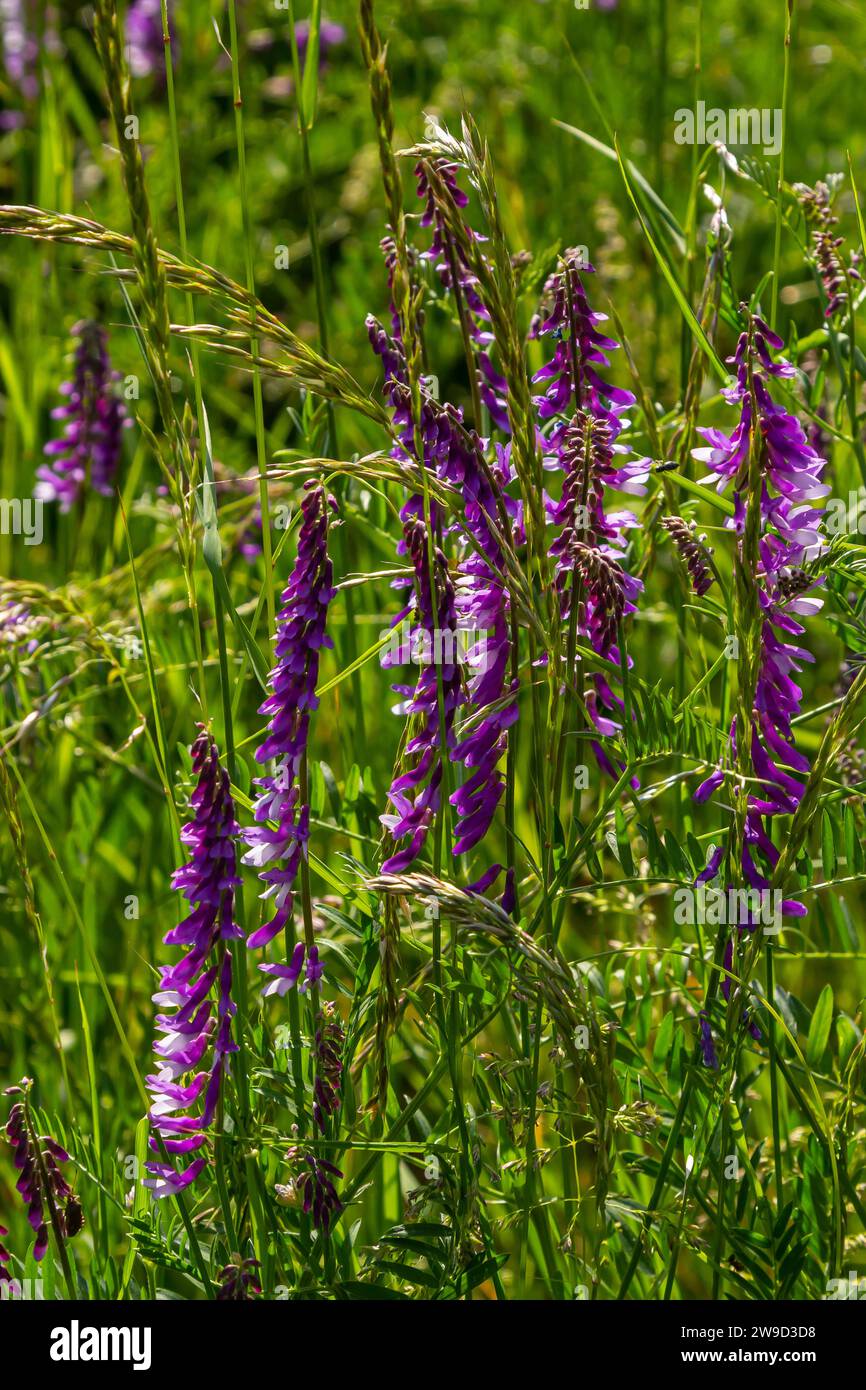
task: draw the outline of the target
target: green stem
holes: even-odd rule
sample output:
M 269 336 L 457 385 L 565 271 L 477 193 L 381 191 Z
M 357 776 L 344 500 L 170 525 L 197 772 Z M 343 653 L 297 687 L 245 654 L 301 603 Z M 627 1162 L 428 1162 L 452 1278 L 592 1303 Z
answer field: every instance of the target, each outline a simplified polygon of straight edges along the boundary
M 250 314 L 250 353 L 254 360 L 252 369 L 256 447 L 259 476 L 259 495 L 261 516 L 263 561 L 265 570 L 269 639 L 276 631 L 276 606 L 267 475 L 267 456 L 265 438 L 261 376 L 258 364 L 259 342 L 257 331 L 257 304 L 255 282 L 253 233 L 247 184 L 245 134 L 239 63 L 239 49 L 235 0 L 229 0 L 229 16 L 233 95 L 240 198 L 242 212 L 246 273 L 246 288 L 249 294 Z
M 776 326 L 779 291 L 779 280 L 781 252 L 783 194 L 785 163 L 787 116 L 788 112 L 793 21 L 795 0 L 786 0 L 786 14 L 784 44 L 784 60 L 782 106 L 782 126 L 776 206 L 774 257 L 774 267 L 771 298 L 771 327 L 775 330 Z

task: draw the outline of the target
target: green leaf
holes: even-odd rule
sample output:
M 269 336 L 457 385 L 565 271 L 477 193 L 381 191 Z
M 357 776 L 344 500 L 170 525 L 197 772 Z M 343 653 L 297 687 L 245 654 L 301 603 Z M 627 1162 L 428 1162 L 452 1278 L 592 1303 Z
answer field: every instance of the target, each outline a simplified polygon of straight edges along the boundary
M 843 812 L 843 831 L 848 875 L 855 875 L 862 872 L 864 864 L 863 850 L 859 840 L 852 810 L 850 805 L 846 802 Z
M 675 1016 L 673 1011 L 667 1011 L 664 1016 L 658 1031 L 653 1049 L 653 1062 L 655 1066 L 660 1066 L 666 1059 L 673 1043 Z
M 625 877 L 630 878 L 634 876 L 634 862 L 628 838 L 625 818 L 621 807 L 617 806 L 615 812 L 616 841 L 619 859 Z
M 833 822 L 828 811 L 824 810 L 822 820 L 821 843 L 822 864 L 825 877 L 828 881 L 832 881 L 836 875 L 837 866 L 836 839 Z
M 836 1034 L 840 1073 L 845 1071 L 854 1049 L 860 1041 L 860 1033 L 851 1019 L 846 1014 L 840 1014 L 836 1020 Z
M 833 1016 L 834 998 L 832 986 L 828 983 L 821 992 L 813 1014 L 807 1042 L 806 1059 L 810 1067 L 817 1069 L 826 1050 L 829 1039 Z
M 647 855 L 652 875 L 664 876 L 669 869 L 668 861 L 659 839 L 654 820 L 651 815 L 641 828 L 647 848 Z
M 683 851 L 672 832 L 669 828 L 664 834 L 663 840 L 666 851 L 675 873 L 685 882 L 691 880 L 692 872 L 689 863 Z
M 315 122 L 318 96 L 321 15 L 321 0 L 313 0 L 310 18 L 301 90 L 300 112 L 306 131 L 311 130 Z

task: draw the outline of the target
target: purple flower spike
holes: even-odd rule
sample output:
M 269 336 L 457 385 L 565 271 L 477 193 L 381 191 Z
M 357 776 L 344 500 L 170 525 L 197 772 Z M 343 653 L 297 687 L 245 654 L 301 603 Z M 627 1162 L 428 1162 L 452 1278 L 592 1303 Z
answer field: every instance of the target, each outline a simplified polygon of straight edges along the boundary
M 0 1239 L 0 1285 L 7 1284 L 7 1292 L 6 1297 L 17 1297 L 20 1293 L 20 1287 L 5 1267 L 11 1260 L 11 1254 Z M 8 1230 L 0 1224 L 0 1237 L 8 1236 Z M 0 1291 L 0 1302 L 3 1297 L 2 1291 Z
M 430 179 L 434 167 L 453 209 L 461 209 L 467 206 L 469 197 L 460 189 L 453 166 L 442 158 L 431 167 L 423 161 L 416 166 L 417 194 L 425 202 L 425 210 L 420 219 L 422 227 L 432 228 L 433 236 L 430 247 L 423 255 L 433 266 L 444 288 L 454 295 L 462 296 L 467 312 L 467 327 L 474 352 L 476 377 L 480 398 L 489 413 L 492 426 L 506 434 L 510 434 L 506 381 L 493 365 L 489 353 L 493 338 L 490 326 L 490 315 L 479 294 L 478 280 L 466 262 L 464 251 L 448 231 L 445 213 L 434 194 Z M 467 237 L 476 242 L 485 240 L 482 236 L 467 225 Z
M 343 1068 L 342 1057 L 344 1042 L 344 1030 L 333 1003 L 329 1002 L 324 1005 L 317 1017 L 313 1054 L 314 1058 L 314 1094 L 313 1115 L 315 1123 L 322 1133 L 326 1131 L 328 1117 L 336 1113 L 340 1106 Z
M 809 762 L 794 744 L 794 722 L 801 709 L 801 690 L 792 677 L 815 658 L 795 641 L 807 631 L 798 618 L 816 613 L 823 602 L 808 592 L 819 584 L 803 566 L 822 552 L 820 499 L 830 490 L 821 478 L 826 464 L 811 445 L 799 421 L 772 400 L 767 378 L 791 376 L 790 363 L 772 356 L 783 348 L 782 340 L 754 315 L 749 330 L 741 335 L 732 363 L 736 369 L 736 382 L 724 395 L 741 412 L 738 424 L 729 436 L 717 429 L 700 430 L 708 445 L 692 452 L 713 470 L 703 482 L 715 482 L 720 492 L 733 485 L 737 511 L 732 526 L 741 546 L 750 504 L 745 501 L 753 443 L 760 451 L 761 470 L 759 563 L 755 578 L 761 615 L 759 667 L 751 718 L 751 776 L 740 855 L 747 888 L 769 892 L 780 852 L 773 840 L 773 820 L 794 813 L 802 801 Z M 723 783 L 726 769 L 721 766 L 694 793 L 695 800 L 707 800 Z M 724 967 L 736 973 L 735 956 L 740 937 L 756 928 L 749 920 L 727 944 Z M 737 766 L 736 724 L 732 725 L 725 762 L 730 770 Z M 804 916 L 805 907 L 793 900 L 782 901 L 782 916 Z M 707 881 L 722 864 L 719 850 L 698 881 Z M 745 1016 L 753 1037 L 760 1038 L 760 1029 Z M 724 980 L 721 993 L 730 999 L 730 980 Z
M 549 551 L 555 563 L 556 583 L 563 619 L 567 621 L 576 598 L 578 630 L 599 656 L 620 667 L 618 636 L 624 618 L 634 612 L 643 585 L 626 570 L 627 532 L 639 524 L 631 510 L 608 511 L 608 495 L 612 490 L 640 496 L 645 490 L 651 460 L 644 458 L 625 460 L 628 449 L 618 441 L 623 428 L 622 412 L 635 401 L 632 392 L 613 386 L 600 373 L 610 367 L 609 354 L 620 346 L 600 330 L 607 317 L 591 309 L 581 276 L 594 271 L 575 249 L 565 252 L 560 270 L 546 283 L 543 299 L 546 308 L 532 321 L 531 337 L 554 336 L 556 345 L 552 359 L 534 377 L 545 389 L 536 399 L 545 469 L 564 475 L 560 501 L 546 501 L 550 522 L 561 528 Z M 622 698 L 615 692 L 616 675 L 603 672 L 594 675 L 584 703 L 597 734 L 602 738 L 614 737 L 621 729 Z M 600 767 L 613 778 L 620 776 L 600 742 L 590 744 Z
M 232 959 L 225 943 L 244 937 L 234 918 L 234 892 L 241 882 L 237 874 L 236 842 L 239 832 L 227 773 L 220 765 L 218 749 L 211 734 L 203 728 L 191 751 L 196 784 L 190 800 L 194 818 L 184 826 L 180 837 L 191 853 L 188 862 L 174 873 L 171 885 L 182 892 L 194 910 L 164 937 L 165 944 L 185 946 L 187 952 L 177 964 L 164 967 L 154 1002 L 174 1012 L 158 1013 L 155 1025 L 162 1036 L 153 1044 L 159 1070 L 145 1079 L 153 1099 L 149 1116 L 153 1132 L 149 1145 L 154 1152 L 185 1156 L 202 1148 L 216 1112 L 231 1054 L 239 1049 L 231 1036 L 231 1021 L 237 1009 L 231 997 Z M 149 1162 L 147 1185 L 158 1199 L 185 1190 L 203 1170 L 206 1160 L 202 1155 L 180 1173 L 167 1163 Z M 210 1048 L 210 1070 L 197 1070 Z M 200 1113 L 186 1114 L 203 1099 Z M 215 1017 L 211 995 L 215 988 L 217 997 Z
M 460 671 L 457 660 L 457 622 L 454 587 L 443 552 L 434 546 L 433 557 L 435 596 L 430 581 L 430 561 L 427 526 L 415 513 L 421 507 L 417 498 L 404 509 L 404 537 L 398 551 L 411 557 L 415 592 L 409 606 L 396 616 L 393 627 L 411 614 L 409 631 L 399 655 L 401 661 L 418 660 L 421 668 L 415 688 L 399 685 L 393 689 L 405 698 L 394 711 L 415 718 L 418 729 L 406 744 L 404 763 L 388 792 L 393 811 L 380 818 L 396 842 L 411 836 L 408 848 L 397 852 L 383 863 L 384 873 L 397 872 L 394 865 L 410 863 L 420 853 L 440 804 L 443 750 L 440 745 L 439 687 L 441 683 L 446 748 L 444 756 L 449 757 L 454 748 L 454 715 L 462 699 Z M 384 658 L 383 666 L 391 665 L 392 657 Z
M 91 321 L 80 321 L 71 331 L 76 340 L 73 379 L 60 387 L 60 394 L 67 397 L 67 402 L 51 411 L 53 418 L 64 422 L 62 437 L 46 444 L 44 452 L 51 462 L 38 467 L 34 495 L 42 500 L 59 501 L 62 512 L 67 513 L 89 485 L 103 496 L 112 496 L 121 453 L 122 433 L 131 423 L 114 387 L 121 375 L 111 369 L 107 348 L 107 334 L 101 326 Z
M 445 710 L 446 741 L 452 761 L 464 765 L 468 779 L 449 797 L 457 812 L 455 855 L 466 854 L 485 837 L 505 789 L 499 765 L 506 752 L 508 730 L 518 717 L 516 690 L 509 677 L 511 648 L 502 533 L 506 526 L 522 537 L 522 520 L 518 504 L 501 490 L 511 475 L 506 457 L 498 474 L 484 462 L 484 441 L 465 426 L 462 411 L 450 404 L 442 405 L 422 387 L 421 432 L 424 456 L 419 462 L 464 498 L 457 583 L 452 584 L 441 549 L 434 549 L 439 633 L 433 633 L 423 500 L 416 494 L 403 507 L 404 535 L 399 552 L 412 554 L 418 600 L 395 617 L 394 624 L 413 614 L 407 653 L 419 642 L 422 650 L 445 656 L 441 664 Z M 425 729 L 408 748 L 420 755 L 410 772 L 398 774 L 388 795 L 394 809 L 382 820 L 396 838 L 408 837 L 408 843 L 386 860 L 383 871 L 396 874 L 408 868 L 421 853 L 440 798 L 441 770 L 437 716 L 432 718 L 432 703 L 436 698 L 436 671 L 431 667 L 422 673 L 415 690 L 396 688 L 411 699 L 396 710 L 403 714 L 428 712 Z M 371 342 L 385 369 L 385 394 L 391 404 L 399 441 L 393 453 L 400 460 L 414 459 L 415 445 L 411 403 L 401 343 L 372 318 L 367 320 Z M 461 631 L 478 637 L 464 655 L 469 674 L 465 699 L 461 697 L 459 675 L 446 655 Z M 469 736 L 460 739 L 455 717 L 458 705 L 474 725 Z M 434 525 L 442 521 L 433 510 Z
M 56 1235 L 63 1240 L 77 1233 L 83 1224 L 83 1219 L 76 1220 L 75 1213 L 80 1214 L 80 1209 L 58 1165 L 68 1163 L 71 1157 L 52 1137 L 35 1134 L 29 1100 L 32 1081 L 25 1077 L 18 1086 L 8 1088 L 6 1093 L 23 1097 L 12 1104 L 6 1127 L 6 1136 L 13 1149 L 13 1164 L 19 1175 L 16 1188 L 27 1209 L 28 1221 L 36 1236 L 33 1252 L 35 1261 L 41 1261 L 48 1249 L 48 1226 L 54 1211 Z M 8 1252 L 0 1245 L 0 1282 L 12 1282 L 1 1266 L 9 1259 Z M 69 1226 L 66 1221 L 67 1209 L 70 1213 Z M 6 1234 L 5 1228 L 0 1228 L 0 1234 Z
M 277 1185 L 277 1195 L 285 1204 L 299 1201 L 305 1214 L 311 1214 L 313 1230 L 321 1230 L 326 1237 L 333 1221 L 343 1209 L 333 1179 L 343 1177 L 342 1171 L 332 1164 L 294 1146 L 286 1153 L 286 1161 L 301 1170 L 290 1185 Z
M 719 1060 L 715 1049 L 710 1021 L 705 1012 L 701 1012 L 699 1019 L 700 1027 L 700 1040 L 703 1062 L 706 1067 L 716 1070 L 719 1068 Z
M 269 717 L 267 736 L 254 755 L 260 764 L 276 759 L 276 771 L 255 780 L 262 790 L 255 805 L 256 826 L 242 832 L 248 848 L 242 863 L 256 867 L 266 888 L 261 897 L 271 903 L 274 912 L 268 921 L 248 938 L 247 944 L 252 950 L 266 945 L 284 929 L 293 912 L 293 888 L 309 839 L 309 807 L 300 803 L 299 772 L 307 746 L 310 715 L 317 707 L 316 691 L 320 651 L 333 645 L 326 633 L 327 608 L 335 593 L 327 547 L 329 509 L 335 505 L 319 484 L 307 489 L 302 504 L 302 521 L 295 564 L 284 594 L 277 622 L 276 663 L 268 678 L 272 693 L 258 710 Z M 259 966 L 273 980 L 264 993 L 283 993 L 295 984 L 303 957 L 296 948 L 291 966 Z M 307 965 L 316 978 L 322 973 L 316 958 Z M 275 830 L 267 822 L 277 822 Z
M 709 446 L 693 450 L 695 457 L 709 464 L 713 472 L 704 481 L 715 481 L 720 492 L 731 484 L 742 495 L 754 433 L 761 439 L 763 481 L 759 503 L 761 532 L 757 580 L 762 618 L 760 663 L 753 707 L 751 757 L 758 788 L 749 794 L 742 854 L 743 870 L 750 888 L 767 889 L 779 855 L 769 832 L 771 818 L 794 813 L 803 797 L 803 784 L 798 778 L 808 772 L 809 762 L 794 746 L 793 721 L 800 711 L 801 690 L 792 678 L 813 655 L 790 639 L 805 634 L 798 616 L 815 614 L 823 603 L 807 593 L 818 584 L 802 567 L 822 550 L 820 506 L 811 505 L 829 491 L 821 476 L 826 465 L 808 441 L 799 421 L 771 400 L 766 378 L 789 376 L 792 369 L 784 359 L 773 361 L 768 350 L 779 351 L 783 342 L 756 316 L 749 331 L 741 335 L 733 361 L 737 382 L 725 395 L 740 411 L 740 421 L 730 437 L 717 430 L 701 430 Z M 721 767 L 694 794 L 701 801 L 718 789 L 725 777 Z M 729 757 L 735 762 L 733 729 Z M 758 417 L 753 422 L 753 394 Z

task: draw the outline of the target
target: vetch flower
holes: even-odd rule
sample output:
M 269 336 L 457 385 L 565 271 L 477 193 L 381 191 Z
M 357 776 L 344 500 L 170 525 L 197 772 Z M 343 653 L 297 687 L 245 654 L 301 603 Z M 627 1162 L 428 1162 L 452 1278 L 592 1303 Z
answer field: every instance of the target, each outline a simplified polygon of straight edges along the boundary
M 125 33 L 127 44 L 127 57 L 130 73 L 135 78 L 155 77 L 164 80 L 165 72 L 165 48 L 161 9 L 161 0 L 131 0 L 126 16 Z M 172 54 L 174 57 L 176 37 L 172 12 L 174 0 L 168 0 L 167 11 Z
M 583 274 L 594 274 L 594 267 L 584 260 L 582 252 L 573 248 L 564 253 L 561 269 L 550 277 L 545 286 L 543 300 L 548 309 L 536 316 L 530 328 L 530 337 L 555 336 L 556 346 L 552 359 L 535 374 L 534 381 L 544 385 L 544 393 L 538 400 L 538 415 L 542 423 L 555 419 L 557 424 L 545 441 L 546 449 L 556 450 L 567 425 L 567 418 L 574 409 L 587 409 L 594 417 L 609 419 L 613 443 L 621 428 L 620 413 L 635 402 L 633 392 L 609 384 L 599 372 L 610 367 L 609 353 L 619 348 L 619 343 L 605 334 L 599 327 L 607 321 L 606 315 L 591 308 L 582 279 Z
M 21 646 L 28 654 L 32 654 L 39 646 L 39 639 L 33 634 L 43 631 L 47 624 L 45 619 L 37 615 L 33 615 L 24 605 L 13 600 L 0 601 L 0 649 L 12 649 Z
M 718 1057 L 715 1049 L 710 1021 L 706 1013 L 702 1011 L 699 1017 L 700 1033 L 700 1041 L 703 1063 L 707 1067 L 718 1071 L 719 1065 Z
M 791 370 L 786 362 L 772 363 L 768 350 L 780 351 L 783 342 L 755 315 L 751 332 L 742 334 L 734 360 L 738 381 L 727 397 L 740 406 L 740 422 L 730 437 L 717 430 L 701 430 L 711 447 L 694 450 L 695 457 L 711 464 L 713 472 L 705 481 L 716 481 L 720 491 L 732 483 L 739 491 L 744 488 L 753 436 L 757 435 L 761 464 L 759 568 L 756 577 L 761 615 L 761 651 L 752 722 L 752 762 L 761 786 L 750 794 L 742 863 L 750 886 L 764 888 L 770 884 L 754 863 L 760 853 L 774 866 L 779 854 L 764 831 L 763 818 L 793 813 L 802 797 L 802 784 L 785 769 L 805 775 L 809 762 L 793 745 L 792 721 L 800 711 L 801 691 L 792 678 L 803 662 L 813 661 L 812 654 L 791 640 L 806 632 L 798 618 L 819 612 L 823 601 L 807 592 L 817 584 L 803 568 L 804 562 L 820 553 L 823 543 L 818 529 L 822 511 L 811 504 L 829 491 L 821 478 L 825 463 L 810 446 L 799 421 L 770 399 L 765 375 L 788 376 Z M 721 769 L 697 790 L 702 800 L 721 784 Z M 757 419 L 753 422 L 752 395 L 757 404 Z
M 266 737 L 254 754 L 260 765 L 276 759 L 275 771 L 255 780 L 262 790 L 255 804 L 256 825 L 242 832 L 248 848 L 242 863 L 255 867 L 266 887 L 261 896 L 273 907 L 270 919 L 248 937 L 247 946 L 254 950 L 269 943 L 290 921 L 294 903 L 293 888 L 309 839 L 309 806 L 300 803 L 299 771 L 307 746 L 310 715 L 318 706 L 316 694 L 320 651 L 333 645 L 326 632 L 327 608 L 334 594 L 332 567 L 327 548 L 329 509 L 336 505 L 319 484 L 308 486 L 302 504 L 302 517 L 296 561 L 284 593 L 277 621 L 276 663 L 269 677 L 270 694 L 258 711 L 269 718 Z M 296 946 L 290 966 L 259 965 L 272 979 L 265 993 L 283 993 L 296 983 L 303 959 Z M 307 967 L 308 982 L 313 982 L 322 973 L 314 950 Z
M 409 844 L 385 861 L 382 872 L 403 872 L 421 852 L 431 824 L 439 808 L 444 758 L 450 757 L 454 747 L 454 716 L 462 697 L 460 673 L 457 656 L 457 623 L 454 588 L 444 554 L 435 546 L 432 555 L 435 595 L 431 583 L 427 526 L 416 512 L 421 510 L 420 499 L 413 499 L 404 509 L 404 537 L 398 551 L 411 557 L 413 573 L 413 598 L 391 624 L 396 627 L 411 614 L 410 629 L 399 658 L 420 659 L 421 667 L 416 686 L 397 685 L 394 690 L 405 698 L 396 711 L 413 719 L 413 734 L 405 746 L 403 764 L 389 789 L 389 800 L 394 810 L 380 818 L 395 841 L 409 837 Z M 441 748 L 439 698 L 441 689 L 445 750 Z M 385 656 L 382 663 L 386 668 L 395 658 Z
M 844 264 L 840 252 L 845 238 L 835 235 L 834 229 L 838 224 L 838 219 L 832 211 L 830 187 L 820 180 L 813 189 L 799 182 L 793 186 L 811 228 L 814 257 L 824 289 L 826 301 L 825 318 L 831 318 L 841 313 L 847 307 L 849 281 L 860 282 L 862 277 L 857 267 L 860 257 L 860 252 L 853 252 L 848 268 Z
M 324 64 L 325 58 L 331 49 L 344 43 L 347 37 L 346 30 L 340 25 L 326 19 L 322 18 L 320 22 L 319 35 L 319 53 L 320 67 Z M 295 23 L 294 30 L 300 58 L 305 58 L 310 36 L 310 25 L 309 20 L 300 20 Z
M 313 1228 L 327 1235 L 334 1219 L 343 1209 L 333 1178 L 342 1179 L 343 1173 L 336 1166 L 295 1145 L 286 1152 L 286 1160 L 300 1169 L 291 1186 L 283 1185 L 277 1188 L 277 1193 L 285 1205 L 291 1203 L 297 1195 L 301 1202 L 304 1213 L 311 1215 Z
M 457 630 L 476 632 L 479 638 L 464 655 L 470 674 L 461 713 L 473 726 L 462 738 L 455 722 L 456 740 L 451 745 L 453 760 L 465 766 L 469 778 L 449 797 L 457 812 L 455 855 L 469 853 L 485 836 L 506 787 L 499 766 L 506 752 L 508 730 L 518 717 L 516 684 L 510 679 L 511 644 L 508 591 L 505 574 L 504 534 L 510 528 L 521 533 L 520 515 L 515 503 L 505 494 L 501 483 L 507 480 L 507 461 L 498 475 L 484 457 L 484 441 L 465 425 L 462 410 L 450 404 L 440 404 L 422 384 L 420 421 L 423 458 L 416 461 L 432 472 L 463 498 L 463 525 L 452 528 L 459 533 L 460 556 L 454 593 L 454 614 Z M 414 769 L 430 776 L 423 791 L 412 799 L 394 783 L 396 819 L 390 812 L 386 825 L 412 837 L 410 843 L 387 861 L 385 872 L 402 872 L 419 855 L 439 803 L 440 776 L 434 768 L 433 744 L 428 742 L 428 755 Z M 390 400 L 399 441 L 393 452 L 398 459 L 415 458 L 414 424 L 402 350 L 374 318 L 367 321 L 372 345 L 385 366 L 385 393 Z M 404 522 L 423 516 L 422 498 L 414 494 L 401 512 Z M 450 731 L 452 690 L 449 674 L 448 727 Z M 432 507 L 433 524 L 444 521 Z
M 112 496 L 121 452 L 123 430 L 131 424 L 115 386 L 121 375 L 111 369 L 107 348 L 107 335 L 101 325 L 84 319 L 73 327 L 72 335 L 75 340 L 73 378 L 60 387 L 60 394 L 68 398 L 67 402 L 52 411 L 52 418 L 64 422 L 62 436 L 44 446 L 44 452 L 51 462 L 39 466 L 34 494 L 39 499 L 59 501 L 62 513 L 68 512 L 89 485 L 103 496 Z
M 814 656 L 796 641 L 806 630 L 799 619 L 819 612 L 823 602 L 809 591 L 818 585 L 804 566 L 822 551 L 820 500 L 829 490 L 821 479 L 825 464 L 809 442 L 799 421 L 771 399 L 766 379 L 790 377 L 793 370 L 784 359 L 774 360 L 784 342 L 755 314 L 731 361 L 736 368 L 736 382 L 724 395 L 740 409 L 740 421 L 730 436 L 717 429 L 700 430 L 709 445 L 692 451 L 713 470 L 705 481 L 715 481 L 720 492 L 733 484 L 736 510 L 733 525 L 742 556 L 747 527 L 757 521 L 757 571 L 755 575 L 760 643 L 750 725 L 748 787 L 745 792 L 734 789 L 735 797 L 746 795 L 742 843 L 737 847 L 747 887 L 760 892 L 770 891 L 780 851 L 773 839 L 773 820 L 795 813 L 802 800 L 810 762 L 794 745 L 794 722 L 801 709 L 802 691 L 793 678 Z M 726 764 L 743 775 L 737 748 L 744 733 L 739 716 L 731 726 Z M 722 785 L 727 772 L 722 764 L 696 789 L 695 800 L 705 801 Z M 726 968 L 733 969 L 735 943 L 758 925 L 751 920 L 739 924 L 735 940 L 729 941 Z M 796 900 L 782 900 L 782 916 L 803 916 L 806 908 Z M 750 479 L 755 450 L 760 472 L 757 489 Z M 723 855 L 719 852 L 701 879 L 720 869 Z M 760 1036 L 757 1025 L 744 1017 L 754 1036 Z M 723 995 L 730 997 L 730 981 L 723 982 Z
M 307 956 L 304 943 L 298 941 L 293 950 L 291 962 L 287 965 L 277 963 L 261 964 L 258 969 L 269 977 L 269 982 L 262 992 L 264 998 L 275 994 L 282 996 L 297 984 L 299 993 L 305 993 L 318 982 L 324 972 L 323 966 L 319 960 L 317 947 L 313 946 Z M 301 977 L 306 955 L 306 969 Z
M 254 1258 L 244 1258 L 234 1253 L 230 1262 L 220 1270 L 218 1277 L 219 1287 L 216 1296 L 216 1301 L 247 1301 L 259 1296 L 262 1291 L 257 1272 L 261 1262 Z
M 236 841 L 239 834 L 228 775 L 221 765 L 213 736 L 203 728 L 191 750 L 196 785 L 191 798 L 192 820 L 184 826 L 180 837 L 191 853 L 188 862 L 174 873 L 171 886 L 182 891 L 193 910 L 163 938 L 165 944 L 185 946 L 187 952 L 178 963 L 163 968 L 154 1002 L 173 1012 L 159 1013 L 155 1021 L 161 1036 L 154 1045 L 158 1071 L 145 1079 L 152 1096 L 150 1149 L 160 1154 L 185 1155 L 201 1150 L 216 1113 L 231 1054 L 239 1050 L 231 1035 L 231 1021 L 237 1009 L 231 997 L 232 959 L 227 944 L 244 936 L 234 919 L 234 893 L 241 881 L 237 875 Z M 145 1181 L 158 1199 L 189 1187 L 206 1165 L 201 1155 L 180 1172 L 167 1163 L 152 1161 L 147 1166 L 152 1177 Z M 207 1071 L 199 1068 L 209 1049 L 211 1062 Z M 216 1014 L 211 994 L 216 989 Z M 187 1113 L 202 1102 L 199 1112 Z
M 695 521 L 688 522 L 677 516 L 666 516 L 661 519 L 661 523 L 670 536 L 686 566 L 695 594 L 700 597 L 707 593 L 715 580 L 709 566 L 709 558 L 713 552 L 705 543 L 707 537 L 698 535 Z
M 6 1127 L 6 1135 L 14 1151 L 14 1165 L 19 1174 L 16 1188 L 28 1210 L 28 1221 L 36 1235 L 33 1256 L 36 1261 L 42 1261 L 48 1246 L 48 1225 L 52 1225 L 59 1241 L 78 1233 L 82 1224 L 77 1215 L 80 1209 L 58 1165 L 70 1162 L 69 1154 L 49 1135 L 37 1135 L 29 1102 L 32 1080 L 24 1077 L 19 1085 L 8 1088 L 4 1094 L 23 1097 L 12 1105 Z M 72 1203 L 73 1216 L 68 1229 L 65 1220 L 65 1208 Z
M 319 1012 L 316 1022 L 316 1031 L 313 1046 L 314 1072 L 314 1094 L 313 1115 L 315 1123 L 321 1132 L 325 1133 L 328 1118 L 340 1108 L 342 1077 L 342 1052 L 345 1040 L 343 1026 L 333 1003 L 327 1001 Z
M 635 401 L 632 392 L 611 385 L 600 373 L 610 367 L 609 354 L 620 346 L 599 329 L 607 317 L 591 309 L 581 276 L 594 271 L 576 250 L 566 251 L 559 271 L 548 279 L 543 296 L 544 311 L 535 317 L 530 335 L 555 337 L 554 357 L 534 377 L 545 389 L 536 399 L 545 468 L 564 477 L 559 502 L 547 499 L 548 519 L 561 530 L 550 546 L 563 620 L 569 620 L 575 598 L 577 632 L 588 640 L 598 655 L 618 667 L 623 662 L 617 640 L 624 618 L 634 612 L 643 585 L 626 568 L 627 533 L 639 523 L 632 512 L 607 510 L 610 491 L 643 494 L 651 462 L 644 457 L 625 461 L 629 450 L 618 441 L 623 428 L 622 412 Z M 602 739 L 619 733 L 623 701 L 615 691 L 616 679 L 612 672 L 596 672 L 584 701 L 595 731 Z M 619 774 L 600 741 L 590 743 L 599 766 L 615 779 Z
M 468 264 L 459 241 L 449 230 L 447 212 L 457 213 L 468 205 L 468 198 L 458 184 L 454 166 L 442 157 L 432 164 L 424 159 L 415 168 L 418 197 L 424 201 L 425 209 L 420 220 L 421 226 L 433 230 L 431 246 L 421 255 L 432 264 L 442 284 L 454 297 L 462 299 L 465 308 L 466 324 L 475 359 L 474 367 L 480 399 L 487 409 L 493 426 L 507 434 L 511 434 L 507 405 L 507 385 L 503 376 L 494 367 L 489 351 L 494 339 L 490 326 L 490 315 L 478 292 L 478 280 Z M 485 240 L 480 234 L 464 223 L 467 239 L 477 242 Z M 443 208 L 437 199 L 437 195 L 449 203 L 449 208 Z
M 6 1284 L 8 1292 L 5 1297 L 16 1297 L 20 1292 L 20 1287 L 5 1267 L 11 1260 L 10 1253 L 0 1239 L 0 1285 Z M 0 1237 L 8 1236 L 8 1230 L 0 1224 Z M 0 1293 L 0 1301 L 4 1295 Z

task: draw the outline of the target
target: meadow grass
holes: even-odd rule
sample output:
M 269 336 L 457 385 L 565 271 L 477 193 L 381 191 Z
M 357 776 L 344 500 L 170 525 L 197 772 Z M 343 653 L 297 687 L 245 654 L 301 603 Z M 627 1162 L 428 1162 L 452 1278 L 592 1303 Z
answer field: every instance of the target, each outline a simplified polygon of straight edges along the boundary
M 866 864 L 862 735 L 866 591 L 861 307 L 863 134 L 857 119 L 864 16 L 843 0 L 783 0 L 747 18 L 737 6 L 359 0 L 158 4 L 137 41 L 136 5 L 19 7 L 35 45 L 0 59 L 0 782 L 0 1079 L 18 1113 L 0 1150 L 0 1295 L 39 1281 L 46 1298 L 816 1300 L 862 1264 L 866 1227 L 862 904 Z M 679 116 L 699 108 L 776 115 L 776 144 L 678 141 Z

